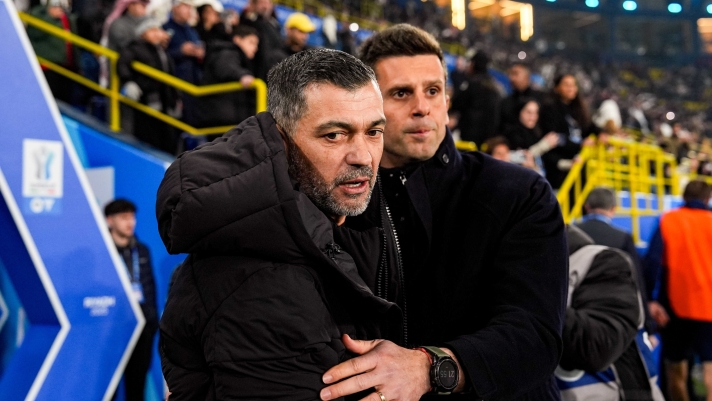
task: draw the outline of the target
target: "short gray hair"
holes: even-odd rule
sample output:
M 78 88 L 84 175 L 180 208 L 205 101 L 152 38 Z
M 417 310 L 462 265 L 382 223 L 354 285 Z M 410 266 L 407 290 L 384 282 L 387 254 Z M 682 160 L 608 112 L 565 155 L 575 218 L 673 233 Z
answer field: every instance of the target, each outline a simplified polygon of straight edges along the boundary
M 609 210 L 615 207 L 617 202 L 615 193 L 611 189 L 600 187 L 593 189 L 587 198 L 585 202 L 586 207 L 592 210 L 594 209 Z
M 347 53 L 335 50 L 319 48 L 302 51 L 285 59 L 270 70 L 268 76 L 268 104 L 267 108 L 277 123 L 285 130 L 287 135 L 292 136 L 299 120 L 303 117 L 307 110 L 305 91 L 310 85 L 323 83 L 331 84 L 349 91 L 354 91 L 372 83 L 377 83 L 373 70 L 355 57 Z

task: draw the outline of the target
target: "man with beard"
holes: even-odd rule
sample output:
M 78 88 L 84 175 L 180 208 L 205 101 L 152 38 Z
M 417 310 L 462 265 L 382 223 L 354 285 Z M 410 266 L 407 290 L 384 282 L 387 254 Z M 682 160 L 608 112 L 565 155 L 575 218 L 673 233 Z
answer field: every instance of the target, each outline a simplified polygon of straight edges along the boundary
M 329 368 L 349 358 L 340 336 L 363 339 L 387 337 L 400 331 L 397 306 L 374 295 L 363 277 L 374 277 L 382 237 L 377 226 L 349 229 L 343 226 L 346 217 L 361 214 L 368 206 L 382 152 L 384 124 L 382 99 L 372 70 L 354 57 L 339 51 L 321 49 L 302 52 L 283 61 L 269 73 L 268 112 L 249 118 L 221 138 L 181 155 L 169 168 L 158 191 L 157 212 L 160 233 L 169 253 L 190 253 L 187 259 L 176 271 L 160 326 L 160 350 L 164 374 L 173 400 L 224 399 L 314 400 L 324 386 L 320 377 Z
M 436 394 L 451 394 L 458 400 L 559 400 L 559 393 L 553 375 L 562 351 L 561 333 L 565 309 L 568 282 L 566 237 L 559 206 L 548 183 L 534 171 L 493 159 L 481 153 L 458 153 L 448 130 L 446 79 L 442 51 L 432 35 L 409 25 L 396 25 L 373 36 L 362 45 L 360 59 L 374 68 L 384 101 L 384 113 L 387 120 L 379 182 L 368 210 L 356 219 L 382 224 L 397 245 L 397 268 L 401 288 L 385 297 L 398 303 L 403 311 L 403 339 L 397 345 L 389 340 L 357 341 L 343 337 L 348 350 L 362 355 L 329 370 L 322 379 L 330 386 L 321 391 L 321 399 L 329 400 L 373 388 L 364 401 L 405 400 L 440 399 Z M 384 219 L 382 211 L 385 203 L 387 212 Z

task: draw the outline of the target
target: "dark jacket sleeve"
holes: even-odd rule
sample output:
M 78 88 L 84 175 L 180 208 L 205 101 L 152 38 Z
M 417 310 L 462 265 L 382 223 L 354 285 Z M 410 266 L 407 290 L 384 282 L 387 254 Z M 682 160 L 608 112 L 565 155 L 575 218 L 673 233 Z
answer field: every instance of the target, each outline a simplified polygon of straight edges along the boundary
M 659 298 L 663 273 L 663 241 L 659 226 L 655 231 L 651 240 L 650 239 L 649 247 L 644 259 L 644 272 L 645 282 L 648 298 L 650 300 L 658 300 Z
M 629 260 L 615 250 L 606 250 L 596 256 L 586 277 L 574 292 L 571 306 L 567 310 L 563 335 L 564 351 L 560 364 L 566 370 L 579 369 L 591 372 L 597 372 L 605 369 L 618 359 L 634 339 L 637 333 L 640 314 L 640 306 L 635 282 Z
M 479 397 L 491 400 L 512 399 L 541 385 L 550 378 L 558 363 L 562 349 L 561 336 L 568 284 L 568 256 L 564 225 L 558 204 L 550 187 L 542 178 L 538 177 L 530 186 L 526 199 L 507 220 L 501 241 L 491 260 L 492 264 L 486 268 L 492 272 L 490 290 L 492 305 L 485 306 L 491 310 L 491 318 L 484 328 L 472 334 L 462 336 L 445 344 L 453 349 L 463 365 L 468 380 Z
M 133 46 L 127 46 L 121 51 L 117 65 L 117 72 L 120 80 L 122 84 L 130 81 L 134 81 L 134 77 L 133 70 L 131 63 L 136 59 L 136 55 Z

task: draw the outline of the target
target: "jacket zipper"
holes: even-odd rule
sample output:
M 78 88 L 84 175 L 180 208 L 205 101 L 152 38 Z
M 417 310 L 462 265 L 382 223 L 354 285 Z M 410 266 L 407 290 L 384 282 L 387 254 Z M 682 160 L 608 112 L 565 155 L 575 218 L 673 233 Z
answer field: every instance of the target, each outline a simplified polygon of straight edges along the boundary
M 385 198 L 385 193 L 384 195 L 381 182 L 380 173 L 378 179 L 380 194 L 381 192 L 381 201 L 384 203 L 387 217 L 392 231 L 396 248 L 396 254 L 397 270 L 399 278 L 403 302 L 403 342 L 405 347 L 409 347 L 408 338 L 407 307 L 407 301 L 405 285 L 404 272 L 402 261 L 402 254 L 397 232 L 394 225 L 390 211 L 390 209 Z M 402 176 L 405 176 L 402 172 Z M 402 182 L 404 182 L 402 178 L 401 176 Z

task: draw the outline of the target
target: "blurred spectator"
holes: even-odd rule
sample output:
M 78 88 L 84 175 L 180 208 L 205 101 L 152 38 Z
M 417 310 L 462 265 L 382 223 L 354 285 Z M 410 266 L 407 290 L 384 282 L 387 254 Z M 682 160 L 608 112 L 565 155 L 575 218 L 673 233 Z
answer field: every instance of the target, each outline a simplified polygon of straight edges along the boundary
M 238 81 L 245 87 L 249 87 L 252 83 L 255 75 L 253 62 L 259 43 L 257 32 L 253 27 L 238 25 L 233 33 L 231 42 L 214 42 L 209 45 L 208 54 L 204 66 L 204 85 Z M 236 125 L 248 117 L 255 114 L 255 100 L 254 91 L 242 91 L 203 97 L 199 105 L 198 116 L 199 126 L 206 127 Z
M 27 29 L 27 34 L 37 56 L 41 57 L 49 61 L 77 73 L 79 56 L 77 49 L 70 42 L 66 42 L 53 35 L 30 26 Z M 76 33 L 76 20 L 75 16 L 68 14 L 69 5 L 68 0 L 48 0 L 46 5 L 37 5 L 31 11 L 31 15 L 62 29 L 69 32 Z M 54 97 L 68 103 L 73 103 L 74 83 L 67 78 L 47 68 L 42 67 L 45 77 Z
M 189 23 L 194 9 L 191 3 L 187 0 L 178 0 L 174 2 L 170 19 L 163 27 L 170 37 L 167 51 L 175 63 L 175 75 L 179 78 L 190 83 L 197 84 L 200 82 L 200 64 L 205 54 L 205 49 L 196 30 Z
M 316 28 L 308 16 L 302 13 L 292 13 L 287 19 L 285 23 L 286 34 L 285 45 L 283 49 L 287 55 L 290 56 L 299 52 L 310 48 L 307 44 L 310 33 L 314 32 Z
M 174 62 L 175 68 L 175 76 L 180 79 L 196 85 L 201 82 L 201 64 L 205 55 L 205 44 L 200 39 L 196 30 L 189 24 L 195 10 L 190 0 L 175 0 L 169 21 L 163 25 L 163 29 L 167 32 L 170 37 L 167 52 Z M 191 125 L 196 125 L 196 112 L 198 101 L 193 97 L 185 93 L 181 93 L 182 105 L 182 120 Z
M 196 4 L 197 10 L 198 21 L 195 28 L 202 42 L 206 44 L 206 48 L 212 41 L 230 41 L 232 37 L 228 34 L 226 26 L 222 21 L 221 14 L 224 10 L 223 4 L 216 0 L 201 0 Z
M 601 130 L 592 123 L 588 108 L 579 90 L 576 78 L 571 74 L 557 76 L 554 81 L 554 87 L 552 92 L 541 108 L 539 124 L 543 132 L 557 132 L 560 136 L 559 146 L 548 152 L 542 157 L 547 179 L 554 189 L 558 189 L 563 182 L 572 164 L 571 162 L 580 151 L 586 137 L 590 134 L 598 134 Z
M 712 239 L 712 214 L 708 207 L 712 191 L 709 185 L 703 181 L 692 181 L 686 186 L 683 195 L 684 205 L 680 208 L 661 215 L 659 226 L 652 239 L 645 259 L 647 282 L 651 301 L 649 305 L 651 314 L 662 329 L 664 347 L 662 353 L 665 362 L 669 398 L 674 401 L 690 401 L 688 390 L 688 360 L 696 355 L 703 364 L 703 381 L 707 391 L 707 400 L 712 399 L 712 268 L 712 249 L 709 244 Z
M 453 96 L 451 112 L 457 114 L 458 126 L 462 140 L 475 142 L 479 146 L 489 138 L 496 135 L 499 118 L 500 95 L 488 70 L 489 58 L 483 51 L 479 51 L 472 57 L 469 73 L 466 81 L 456 88 Z
M 177 105 L 177 93 L 173 87 L 159 82 L 135 71 L 131 66 L 132 61 L 137 61 L 169 74 L 174 74 L 174 65 L 164 48 L 169 36 L 161 27 L 159 22 L 151 19 L 145 19 L 136 29 L 137 39 L 131 42 L 121 53 L 117 68 L 123 86 L 121 91 L 128 97 L 161 112 L 177 117 L 179 113 Z M 169 125 L 140 111 L 136 111 L 133 133 L 139 139 L 157 148 L 172 154 L 176 152 L 176 140 L 173 128 Z
M 240 24 L 251 26 L 258 31 L 260 45 L 256 56 L 256 60 L 257 77 L 266 81 L 267 74 L 271 65 L 269 59 L 273 51 L 280 49 L 283 45 L 283 41 L 281 31 L 281 27 L 274 12 L 274 7 L 271 0 L 250 0 L 248 6 L 241 15 Z
M 146 15 L 146 8 L 149 2 L 148 0 L 119 0 L 113 12 L 107 21 L 110 25 L 108 31 L 107 46 L 111 49 L 119 53 L 132 41 L 136 38 L 135 30 Z M 119 17 L 110 22 L 111 17 L 118 11 L 122 11 Z
M 114 7 L 115 0 L 74 0 L 72 3 L 72 11 L 77 14 L 77 24 L 78 34 L 82 37 L 96 43 L 100 43 L 104 24 Z
M 137 239 L 135 234 L 136 220 L 136 206 L 131 202 L 124 199 L 118 199 L 106 204 L 104 211 L 108 228 L 118 252 L 127 269 L 132 288 L 132 294 L 140 305 L 143 314 L 145 318 L 145 326 L 135 346 L 124 371 L 124 382 L 126 393 L 126 400 L 135 401 L 144 401 L 145 383 L 153 352 L 153 340 L 158 327 L 158 319 L 156 299 L 156 289 L 149 249 Z
M 501 161 L 510 162 L 510 148 L 509 143 L 506 138 L 501 136 L 497 136 L 489 139 L 481 146 L 482 151 L 496 159 Z
M 514 111 L 517 118 L 516 124 L 512 124 L 505 130 L 504 135 L 509 141 L 513 149 L 524 149 L 529 150 L 533 157 L 539 157 L 558 145 L 559 137 L 556 133 L 551 132 L 542 137 L 541 129 L 538 127 L 539 111 L 539 103 L 534 98 L 520 97 Z
M 512 89 L 512 93 L 503 100 L 501 106 L 501 113 L 500 130 L 504 131 L 511 125 L 518 125 L 519 121 L 520 99 L 525 98 L 532 98 L 540 105 L 544 99 L 544 93 L 540 91 L 533 89 L 531 85 L 531 73 L 529 67 L 523 63 L 515 63 L 508 69 L 508 76 Z
M 590 238 L 575 226 L 569 226 L 567 232 L 570 274 L 567 308 L 562 336 L 563 342 L 563 355 L 556 373 L 563 401 L 587 400 L 593 401 L 635 400 L 665 401 L 656 383 L 657 378 L 647 370 L 644 355 L 650 355 L 650 350 L 639 333 L 643 320 L 642 312 L 643 306 L 636 283 L 635 268 L 623 252 L 608 247 L 596 246 Z
M 266 60 L 267 70 L 271 69 L 275 65 L 286 58 L 301 51 L 308 49 L 307 43 L 310 33 L 314 31 L 315 27 L 307 15 L 297 12 L 290 15 L 285 22 L 285 26 L 286 36 L 280 48 L 271 51 Z

